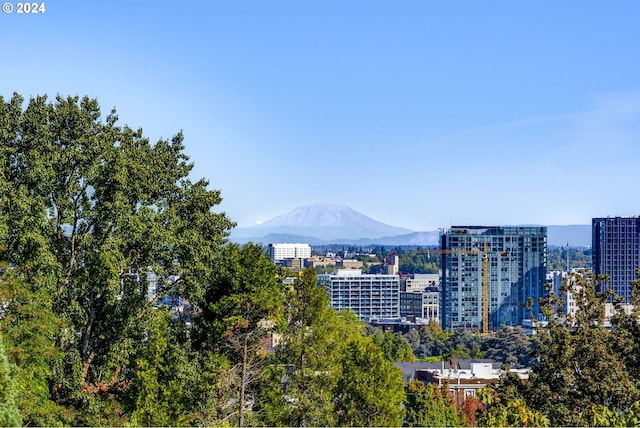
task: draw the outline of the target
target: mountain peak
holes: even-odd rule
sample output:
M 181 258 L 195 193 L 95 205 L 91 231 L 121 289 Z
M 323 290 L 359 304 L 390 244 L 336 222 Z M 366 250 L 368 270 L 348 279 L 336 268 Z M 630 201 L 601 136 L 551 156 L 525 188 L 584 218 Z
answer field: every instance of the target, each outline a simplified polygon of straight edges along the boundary
M 316 203 L 295 208 L 287 214 L 281 215 L 256 226 L 237 230 L 236 236 L 243 235 L 247 236 L 260 234 L 265 235 L 271 233 L 283 233 L 317 237 L 323 239 L 346 239 L 375 238 L 410 233 L 410 230 L 389 225 L 375 220 L 344 205 L 324 203 Z
M 363 222 L 376 221 L 344 205 L 334 204 L 325 204 L 318 203 L 299 207 L 286 214 L 276 217 L 262 225 L 284 225 L 306 227 L 336 227 Z

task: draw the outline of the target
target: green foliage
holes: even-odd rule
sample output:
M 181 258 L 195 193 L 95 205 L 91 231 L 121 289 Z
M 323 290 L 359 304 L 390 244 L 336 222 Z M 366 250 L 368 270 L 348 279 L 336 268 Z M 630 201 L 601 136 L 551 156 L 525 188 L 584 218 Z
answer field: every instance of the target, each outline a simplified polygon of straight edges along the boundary
M 23 293 L 10 300 L 6 312 L 7 319 L 25 317 L 29 322 L 12 327 L 15 338 L 9 346 L 10 356 L 20 360 L 20 389 L 29 391 L 21 399 L 33 404 L 25 414 L 25 421 L 41 425 L 68 423 L 45 396 L 68 408 L 64 413 L 80 422 L 93 420 L 91 415 L 103 408 L 134 375 L 135 356 L 145 339 L 147 321 L 154 303 L 147 300 L 147 273 L 152 269 L 160 278 L 158 299 L 171 290 L 184 297 L 196 299 L 204 294 L 203 279 L 209 277 L 220 247 L 233 224 L 225 216 L 211 211 L 221 200 L 219 192 L 207 190 L 207 181 L 192 182 L 187 178 L 192 166 L 183 152 L 183 135 L 151 145 L 141 131 L 116 125 L 117 117 L 114 110 L 103 122 L 97 100 L 58 97 L 50 103 L 45 96 L 33 97 L 23 111 L 23 98 L 15 93 L 9 102 L 0 98 L 0 259 L 9 268 Z M 22 348 L 28 336 L 46 352 L 38 356 L 25 356 Z M 39 317 L 43 328 L 28 332 Z M 174 284 L 167 280 L 171 274 L 180 277 Z M 37 309 L 43 309 L 42 315 L 28 316 Z M 56 352 L 49 352 L 50 340 L 55 344 Z M 36 297 L 33 306 L 25 297 Z M 49 322 L 57 317 L 59 324 Z
M 428 382 L 426 385 L 418 381 L 414 380 L 409 382 L 407 387 L 406 412 L 406 419 L 409 426 L 441 427 L 450 426 L 462 426 L 464 421 L 457 408 L 456 403 L 446 387 L 441 388 L 434 384 Z
M 468 330 L 452 331 L 444 331 L 438 323 L 430 320 L 430 324 L 419 329 L 410 331 L 403 336 L 411 347 L 413 353 L 417 359 L 424 361 L 435 361 L 448 360 L 454 357 L 461 359 L 480 358 L 484 358 L 484 353 L 482 349 L 484 345 L 485 339 L 477 333 L 472 332 Z
M 421 253 L 417 250 L 406 250 L 408 251 L 397 250 L 399 258 L 399 270 L 404 273 L 419 274 L 437 274 L 441 263 L 440 256 L 435 253 Z
M 362 424 L 397 425 L 401 423 L 401 404 L 404 397 L 401 372 L 385 359 L 380 348 L 365 336 L 364 324 L 350 312 L 336 312 L 328 306 L 328 297 L 324 288 L 317 286 L 314 269 L 307 269 L 287 292 L 286 326 L 283 333 L 281 343 L 272 359 L 272 364 L 266 368 L 266 374 L 261 386 L 258 406 L 263 424 L 271 426 L 326 426 Z
M 561 297 L 550 293 L 541 306 L 548 323 L 539 327 L 537 338 L 531 339 L 516 328 L 504 327 L 486 338 L 464 332 L 448 333 L 433 327 L 405 335 L 418 356 L 426 359 L 425 354 L 439 354 L 439 358 L 446 358 L 452 354 L 464 359 L 480 344 L 486 356 L 511 366 L 533 366 L 529 381 L 522 381 L 513 373 L 507 373 L 496 388 L 489 388 L 480 394 L 483 405 L 475 411 L 470 402 L 465 423 L 473 424 L 472 412 L 476 414 L 476 424 L 490 426 L 565 426 L 569 425 L 632 426 L 636 424 L 639 405 L 640 365 L 640 279 L 633 282 L 633 302 L 636 308 L 628 314 L 618 305 L 609 330 L 604 324 L 605 302 L 609 299 L 616 301 L 615 296 L 596 292 L 596 284 L 607 279 L 585 273 L 573 275 L 565 284 L 562 293 L 572 292 L 577 305 L 575 314 L 564 313 Z M 416 418 L 416 424 L 423 424 L 408 394 L 407 418 Z
M 337 313 L 329 307 L 329 301 L 325 289 L 317 285 L 314 269 L 306 269 L 302 274 L 286 292 L 286 324 L 282 336 L 281 343 L 272 359 L 273 364 L 267 367 L 265 378 L 261 385 L 259 405 L 263 423 L 269 426 L 335 426 L 335 393 L 337 382 L 341 375 L 341 367 L 340 363 L 346 343 L 362 335 L 363 331 L 362 323 L 350 313 Z
M 382 351 L 371 340 L 354 340 L 347 345 L 342 363 L 342 374 L 337 385 L 337 421 L 339 425 L 354 426 L 400 426 L 404 415 L 400 405 L 404 399 L 404 388 L 401 371 L 391 363 L 385 360 Z
M 542 301 L 541 309 L 548 323 L 538 329 L 538 343 L 533 354 L 538 358 L 538 363 L 534 365 L 528 382 L 520 382 L 510 378 L 503 379 L 497 391 L 502 400 L 512 405 L 525 403 L 527 407 L 545 416 L 551 425 L 562 426 L 583 424 L 597 421 L 598 425 L 619 424 L 618 418 L 624 416 L 640 398 L 637 357 L 633 354 L 638 348 L 638 312 L 627 315 L 619 306 L 610 329 L 605 326 L 605 304 L 611 293 L 598 293 L 596 285 L 608 278 L 585 273 L 571 275 L 564 284 L 559 297 L 550 291 L 547 298 Z M 577 308 L 574 314 L 565 312 L 562 305 L 564 294 L 573 293 Z
M 22 421 L 16 398 L 18 395 L 18 386 L 15 377 L 17 368 L 14 364 L 10 364 L 7 357 L 1 334 L 0 337 L 0 426 L 22 426 Z
M 247 413 L 247 402 L 266 362 L 262 340 L 266 335 L 269 327 L 281 322 L 284 303 L 283 287 L 280 272 L 269 258 L 260 245 L 249 243 L 241 247 L 234 244 L 226 245 L 222 250 L 200 305 L 202 311 L 195 319 L 195 335 L 200 349 L 220 352 L 228 358 L 232 365 L 229 374 L 236 386 L 236 395 L 237 425 L 244 426 Z
M 329 300 L 324 288 L 318 286 L 314 270 L 307 268 L 286 293 L 286 326 L 281 339 L 281 345 L 273 358 L 276 364 L 268 368 L 261 404 L 264 411 L 264 420 L 267 425 L 322 426 L 334 424 L 332 394 L 339 371 L 337 361 L 342 344 L 334 339 L 336 335 L 349 336 L 357 334 L 358 330 L 348 323 L 340 323 L 336 313 L 329 306 Z
M 578 425 L 583 426 L 614 427 L 623 427 L 640 426 L 640 401 L 636 401 L 623 412 L 615 412 L 606 406 L 600 405 L 593 405 L 580 413 L 579 418 Z
M 414 355 L 419 359 L 423 359 L 427 357 L 436 357 L 441 358 L 449 353 L 450 349 L 447 343 L 456 335 L 451 331 L 444 331 L 438 323 L 434 321 L 430 321 L 428 325 L 423 327 L 418 330 L 412 330 L 405 335 L 412 348 Z
M 52 398 L 51 390 L 56 391 L 64 387 L 61 383 L 54 381 L 54 373 L 60 366 L 64 351 L 57 345 L 56 340 L 63 341 L 70 340 L 64 333 L 64 328 L 69 325 L 53 312 L 53 300 L 46 290 L 34 290 L 28 286 L 16 271 L 5 266 L 0 269 L 3 273 L 0 277 L 0 301 L 4 302 L 2 322 L 0 320 L 0 334 L 4 337 L 5 349 L 10 362 L 20 368 L 15 377 L 18 384 L 19 393 L 16 398 L 25 425 L 52 426 L 67 424 L 64 414 L 64 407 L 57 405 Z M 79 388 L 79 382 L 70 381 Z
M 170 317 L 167 310 L 157 310 L 152 315 L 147 330 L 148 338 L 147 342 L 136 361 L 136 375 L 133 381 L 130 392 L 133 409 L 131 418 L 134 425 L 151 426 L 184 426 L 190 414 L 190 407 L 197 397 L 193 397 L 191 393 L 197 385 L 198 377 L 198 368 L 194 366 L 189 354 L 186 344 L 177 343 L 176 338 L 169 328 Z
M 591 266 L 592 260 L 592 249 L 557 247 L 547 247 L 547 270 L 550 271 L 558 270 L 562 271 L 567 270 L 567 253 L 568 251 L 569 270 L 576 269 L 583 269 Z
M 396 334 L 389 332 L 384 332 L 377 328 L 371 336 L 370 336 L 375 344 L 379 346 L 383 352 L 385 359 L 390 362 L 399 362 L 416 361 L 412 351 L 411 346 L 405 338 L 400 334 Z
M 535 358 L 533 354 L 536 342 L 534 338 L 526 334 L 521 327 L 502 326 L 484 341 L 482 347 L 485 357 L 508 365 L 512 368 L 517 368 L 532 367 L 536 362 Z
M 277 268 L 271 261 L 260 245 L 249 243 L 240 247 L 235 244 L 226 245 L 221 251 L 203 297 L 199 303 L 203 311 L 195 319 L 195 326 L 202 346 L 214 348 L 225 344 L 230 337 L 260 328 L 260 323 L 265 320 L 278 321 L 281 316 L 280 312 L 283 304 L 282 281 Z
M 539 360 L 530 373 L 530 385 L 521 388 L 522 394 L 530 407 L 539 411 L 548 417 L 552 425 L 575 425 L 590 412 L 600 417 L 607 413 L 593 410 L 605 408 L 617 415 L 622 414 L 640 398 L 635 357 L 626 355 L 635 348 L 638 336 L 634 336 L 634 323 L 637 327 L 637 318 L 620 313 L 614 319 L 612 331 L 604 326 L 604 305 L 608 295 L 596 292 L 596 284 L 607 279 L 586 273 L 572 275 L 564 285 L 563 292 L 573 292 L 578 308 L 574 316 L 563 311 L 560 297 L 550 293 L 542 306 L 543 312 L 549 321 L 547 327 L 539 330 L 539 343 L 535 352 Z
M 477 419 L 478 426 L 497 427 L 545 427 L 549 426 L 549 420 L 542 414 L 529 408 L 524 400 L 520 398 L 513 398 L 509 400 L 503 400 L 491 386 L 478 391 L 479 398 L 485 407 L 482 412 L 482 416 Z

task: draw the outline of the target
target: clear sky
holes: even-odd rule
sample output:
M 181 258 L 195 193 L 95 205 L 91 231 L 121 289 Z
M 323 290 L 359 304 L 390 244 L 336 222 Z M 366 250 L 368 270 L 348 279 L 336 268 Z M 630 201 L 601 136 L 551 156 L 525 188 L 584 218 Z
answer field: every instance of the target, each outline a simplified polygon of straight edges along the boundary
M 46 1 L 44 14 L 16 14 L 17 2 L 11 1 L 13 12 L 0 14 L 0 94 L 8 99 L 15 90 L 27 98 L 40 94 L 85 95 L 98 99 L 105 115 L 116 106 L 122 124 L 141 129 L 151 139 L 168 138 L 183 129 L 187 153 L 195 164 L 193 178 L 206 177 L 225 199 L 220 208 L 241 226 L 250 226 L 303 205 L 319 202 L 343 204 L 383 222 L 419 231 L 464 224 L 589 224 L 593 216 L 640 215 L 640 1 L 327 1 Z

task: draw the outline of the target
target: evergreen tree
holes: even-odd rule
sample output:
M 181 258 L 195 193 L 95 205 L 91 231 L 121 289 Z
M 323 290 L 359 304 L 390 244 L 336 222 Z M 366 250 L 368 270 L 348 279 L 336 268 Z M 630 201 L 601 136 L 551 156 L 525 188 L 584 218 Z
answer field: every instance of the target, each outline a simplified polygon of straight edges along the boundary
M 184 327 L 183 320 L 172 320 L 167 309 L 159 309 L 152 314 L 147 331 L 148 338 L 136 361 L 136 373 L 129 393 L 132 406 L 131 419 L 135 425 L 150 426 L 183 426 L 191 422 L 203 397 L 199 392 L 204 381 L 197 357 L 192 351 L 189 343 L 181 333 Z
M 482 345 L 485 357 L 508 365 L 512 368 L 517 368 L 532 367 L 536 362 L 533 354 L 536 342 L 535 338 L 527 335 L 521 327 L 503 326 L 486 339 Z
M 237 416 L 235 421 L 240 427 L 245 426 L 249 401 L 266 362 L 263 340 L 267 335 L 269 329 L 282 321 L 283 297 L 282 275 L 260 245 L 249 243 L 240 247 L 234 244 L 230 244 L 223 248 L 203 297 L 199 304 L 201 312 L 195 319 L 195 333 L 198 349 L 216 351 L 226 356 L 233 365 L 229 374 L 237 388 L 237 393 L 235 397 Z
M 19 392 L 16 398 L 22 415 L 23 424 L 33 426 L 53 426 L 71 423 L 65 416 L 65 408 L 54 401 L 52 391 L 56 392 L 65 387 L 58 381 L 54 381 L 56 371 L 60 369 L 60 363 L 64 354 L 57 341 L 69 340 L 63 330 L 70 327 L 64 318 L 59 318 L 53 311 L 53 300 L 46 290 L 35 290 L 21 278 L 20 273 L 4 264 L 0 266 L 0 301 L 4 303 L 2 309 L 2 319 L 0 323 L 0 333 L 4 338 L 4 344 L 9 361 L 19 367 L 15 378 L 18 384 Z

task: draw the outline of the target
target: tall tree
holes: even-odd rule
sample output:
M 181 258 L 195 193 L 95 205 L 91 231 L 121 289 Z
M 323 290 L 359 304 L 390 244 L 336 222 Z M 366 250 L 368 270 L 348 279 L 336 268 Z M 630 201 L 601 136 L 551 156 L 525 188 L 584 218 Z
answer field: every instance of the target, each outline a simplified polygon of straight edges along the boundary
M 314 269 L 309 268 L 303 271 L 301 276 L 296 278 L 291 286 L 286 288 L 286 322 L 278 348 L 273 360 L 274 364 L 269 366 L 261 390 L 260 406 L 263 412 L 262 417 L 264 423 L 268 425 L 301 426 L 325 426 L 334 425 L 333 392 L 339 372 L 338 360 L 344 341 L 337 338 L 347 338 L 360 333 L 356 325 L 348 321 L 343 321 L 329 306 L 329 300 L 325 288 L 318 286 Z
M 133 410 L 131 418 L 135 425 L 150 426 L 184 426 L 192 420 L 202 397 L 199 393 L 201 378 L 197 356 L 192 353 L 188 341 L 181 340 L 181 331 L 184 327 L 182 320 L 172 320 L 167 309 L 160 309 L 152 314 L 147 330 L 148 338 L 136 361 L 136 373 L 130 392 Z
M 337 421 L 340 425 L 355 426 L 401 426 L 403 417 L 402 403 L 405 397 L 401 370 L 385 359 L 382 350 L 368 338 L 358 340 L 354 340 L 347 345 L 342 361 L 341 376 L 338 382 L 336 398 L 337 402 Z
M 69 324 L 55 333 L 55 340 L 63 355 L 52 366 L 53 394 L 59 403 L 86 408 L 85 394 L 102 381 L 116 386 L 132 377 L 136 354 L 145 337 L 145 323 L 155 302 L 170 289 L 189 299 L 196 299 L 204 293 L 203 278 L 209 278 L 218 251 L 233 223 L 212 209 L 221 201 L 219 192 L 210 190 L 206 181 L 191 182 L 188 177 L 192 166 L 184 152 L 182 133 L 169 140 L 161 140 L 152 146 L 139 130 L 118 126 L 115 110 L 102 121 L 98 101 L 87 98 L 57 96 L 52 103 L 44 96 L 32 97 L 23 111 L 23 98 L 15 94 L 8 103 L 0 98 L 0 206 L 2 213 L 0 260 L 7 263 L 34 293 L 42 290 L 51 296 L 53 313 Z M 154 300 L 148 301 L 148 272 L 154 272 L 160 279 Z M 174 283 L 167 280 L 171 276 L 178 278 Z
M 382 350 L 369 337 L 365 337 L 365 325 L 351 312 L 337 312 L 329 307 L 329 300 L 325 288 L 318 286 L 314 270 L 308 268 L 287 291 L 286 327 L 282 333 L 282 340 L 266 373 L 265 379 L 261 386 L 259 404 L 262 422 L 267 425 L 305 426 L 366 425 L 400 425 L 402 420 L 402 402 L 404 398 L 402 375 L 391 363 L 385 360 Z
M 55 314 L 52 308 L 52 298 L 45 290 L 35 291 L 19 277 L 22 276 L 4 264 L 0 269 L 0 300 L 3 304 L 0 326 L 0 333 L 4 338 L 5 348 L 10 361 L 19 367 L 15 378 L 18 384 L 19 393 L 16 398 L 18 405 L 21 410 L 24 425 L 33 426 L 53 426 L 70 423 L 65 417 L 64 407 L 56 405 L 51 394 L 63 386 L 53 380 L 53 375 L 64 355 L 55 338 L 63 328 L 68 328 L 69 324 Z
M 282 320 L 283 299 L 282 278 L 278 270 L 260 245 L 248 243 L 240 247 L 234 244 L 230 244 L 223 248 L 200 305 L 201 313 L 195 318 L 198 340 L 202 349 L 219 350 L 227 356 L 233 365 L 231 374 L 237 377 L 237 424 L 244 427 L 248 400 L 254 385 L 262 373 L 262 368 L 265 362 L 263 340 L 267 334 L 269 328 Z

